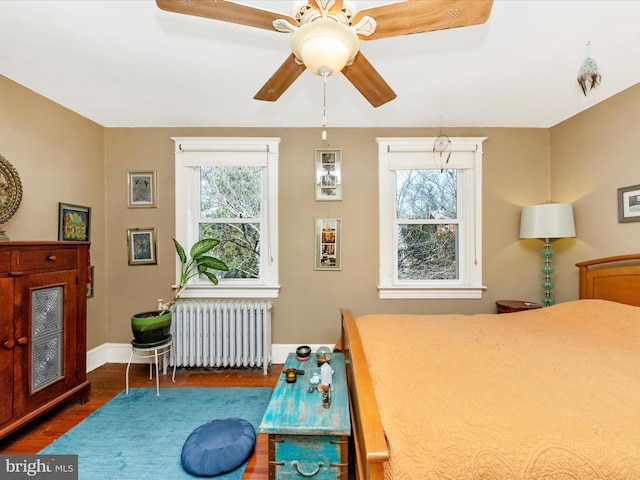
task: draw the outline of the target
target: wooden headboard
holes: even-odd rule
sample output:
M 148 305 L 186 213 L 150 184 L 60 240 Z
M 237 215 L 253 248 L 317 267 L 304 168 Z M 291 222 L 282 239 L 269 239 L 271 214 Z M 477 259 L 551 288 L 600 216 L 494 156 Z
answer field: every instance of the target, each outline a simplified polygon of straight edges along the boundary
M 640 254 L 624 255 L 604 258 L 581 262 L 576 264 L 579 269 L 579 298 L 584 299 L 603 299 L 636 306 L 640 306 Z

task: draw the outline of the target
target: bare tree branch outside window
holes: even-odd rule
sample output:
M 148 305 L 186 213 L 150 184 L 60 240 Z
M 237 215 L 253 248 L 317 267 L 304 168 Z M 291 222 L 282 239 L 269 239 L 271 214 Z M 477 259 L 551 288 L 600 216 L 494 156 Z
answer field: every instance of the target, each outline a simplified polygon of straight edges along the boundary
M 458 278 L 458 262 L 457 173 L 456 169 L 427 169 L 423 170 L 397 170 L 396 175 L 396 212 L 398 227 L 398 279 L 403 280 L 449 280 Z

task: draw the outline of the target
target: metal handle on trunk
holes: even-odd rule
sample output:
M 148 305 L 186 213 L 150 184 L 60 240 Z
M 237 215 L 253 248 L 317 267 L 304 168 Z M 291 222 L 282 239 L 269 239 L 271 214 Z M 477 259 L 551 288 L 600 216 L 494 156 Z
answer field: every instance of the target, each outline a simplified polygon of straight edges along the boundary
M 296 467 L 296 469 L 301 476 L 306 477 L 312 477 L 318 474 L 320 470 L 323 465 L 323 462 L 318 462 L 318 465 L 315 471 L 308 473 L 303 472 L 300 470 L 299 463 L 298 461 L 294 461 L 293 460 L 292 465 Z

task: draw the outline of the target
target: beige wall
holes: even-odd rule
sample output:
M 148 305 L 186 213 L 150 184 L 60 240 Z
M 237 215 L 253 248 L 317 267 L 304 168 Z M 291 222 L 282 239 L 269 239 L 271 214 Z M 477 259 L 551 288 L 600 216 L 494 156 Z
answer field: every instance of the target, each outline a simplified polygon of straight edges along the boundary
M 488 288 L 482 300 L 448 301 L 420 300 L 379 300 L 377 293 L 378 259 L 377 136 L 426 136 L 439 134 L 436 129 L 333 129 L 328 131 L 328 143 L 320 140 L 320 129 L 137 128 L 133 129 L 107 129 L 107 217 L 106 256 L 108 260 L 107 311 L 108 342 L 124 342 L 130 340 L 129 319 L 130 313 L 154 308 L 158 297 L 168 298 L 174 274 L 175 256 L 171 241 L 175 225 L 173 194 L 174 147 L 171 136 L 275 136 L 281 138 L 279 172 L 279 237 L 281 294 L 273 304 L 274 343 L 328 343 L 337 340 L 339 333 L 339 308 L 349 307 L 357 314 L 386 311 L 419 312 L 487 312 L 495 310 L 494 301 L 503 298 L 523 298 L 537 300 L 539 296 L 539 244 L 518 241 L 519 216 L 521 205 L 545 201 L 548 195 L 548 130 L 541 129 L 445 129 L 450 136 L 487 136 L 484 146 L 484 281 Z M 338 202 L 315 202 L 314 197 L 314 149 L 323 147 L 341 148 L 343 161 L 343 200 Z M 343 219 L 342 271 L 314 271 L 314 218 L 328 216 Z M 126 174 L 128 169 L 155 169 L 159 178 L 159 207 L 155 209 L 126 209 Z M 128 266 L 126 255 L 126 229 L 137 227 L 158 227 L 158 266 Z
M 377 294 L 378 257 L 377 172 L 377 136 L 428 136 L 440 134 L 441 129 L 329 129 L 329 142 L 320 141 L 320 129 L 182 128 L 104 128 L 77 115 L 0 76 L 0 151 L 20 172 L 26 194 L 19 212 L 5 227 L 13 240 L 56 239 L 58 201 L 92 206 L 92 262 L 96 268 L 96 296 L 89 300 L 89 349 L 107 342 L 125 343 L 131 339 L 129 316 L 136 311 L 154 308 L 158 297 L 168 298 L 174 277 L 174 253 L 171 241 L 174 229 L 173 136 L 274 136 L 281 137 L 279 215 L 281 295 L 274 303 L 274 343 L 331 343 L 339 335 L 339 307 L 350 307 L 356 315 L 369 312 L 450 313 L 491 312 L 497 299 L 539 300 L 542 241 L 517 239 L 521 206 L 554 201 L 574 201 L 578 238 L 554 241 L 558 302 L 577 298 L 577 261 L 608 255 L 632 252 L 640 224 L 617 224 L 616 188 L 639 183 L 632 137 L 640 110 L 638 86 L 551 129 L 443 128 L 449 136 L 485 136 L 483 171 L 483 254 L 485 293 L 482 300 L 379 300 Z M 339 272 L 313 270 L 314 217 L 335 216 L 343 219 L 343 268 Z M 341 202 L 315 202 L 314 197 L 314 148 L 341 147 L 343 155 L 344 196 Z M 157 170 L 160 204 L 154 209 L 128 209 L 126 204 L 127 170 Z M 135 227 L 158 227 L 158 265 L 129 267 L 127 263 L 126 230 Z
M 104 287 L 106 283 L 104 247 L 105 226 L 104 151 L 104 128 L 1 76 L 0 77 L 0 152 L 18 171 L 23 188 L 22 204 L 16 214 L 4 227 L 11 240 L 58 240 L 58 203 L 62 202 L 92 207 L 91 228 L 91 257 L 96 273 L 95 283 L 96 291 L 94 298 L 88 299 L 88 344 L 92 347 L 105 342 L 105 297 Z
M 556 126 L 551 129 L 551 188 L 553 201 L 573 202 L 577 239 L 557 241 L 557 256 L 561 256 L 562 260 L 556 272 L 559 281 L 557 290 L 565 297 L 578 297 L 577 271 L 573 266 L 576 262 L 603 257 L 639 252 L 640 223 L 618 223 L 617 189 L 640 184 L 640 161 L 638 151 L 637 129 L 640 124 L 640 85 L 636 85 L 623 92 Z

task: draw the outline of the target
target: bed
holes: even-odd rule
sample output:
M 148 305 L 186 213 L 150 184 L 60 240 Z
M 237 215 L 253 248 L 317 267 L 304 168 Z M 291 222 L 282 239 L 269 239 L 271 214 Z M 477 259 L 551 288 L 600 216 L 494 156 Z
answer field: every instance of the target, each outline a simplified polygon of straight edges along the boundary
M 506 314 L 450 315 L 365 315 L 355 318 L 349 309 L 342 309 L 342 337 L 336 347 L 345 352 L 351 406 L 353 447 L 351 461 L 357 479 L 381 480 L 548 479 L 640 479 L 640 271 L 640 254 L 605 258 L 579 263 L 580 299 L 546 308 Z

